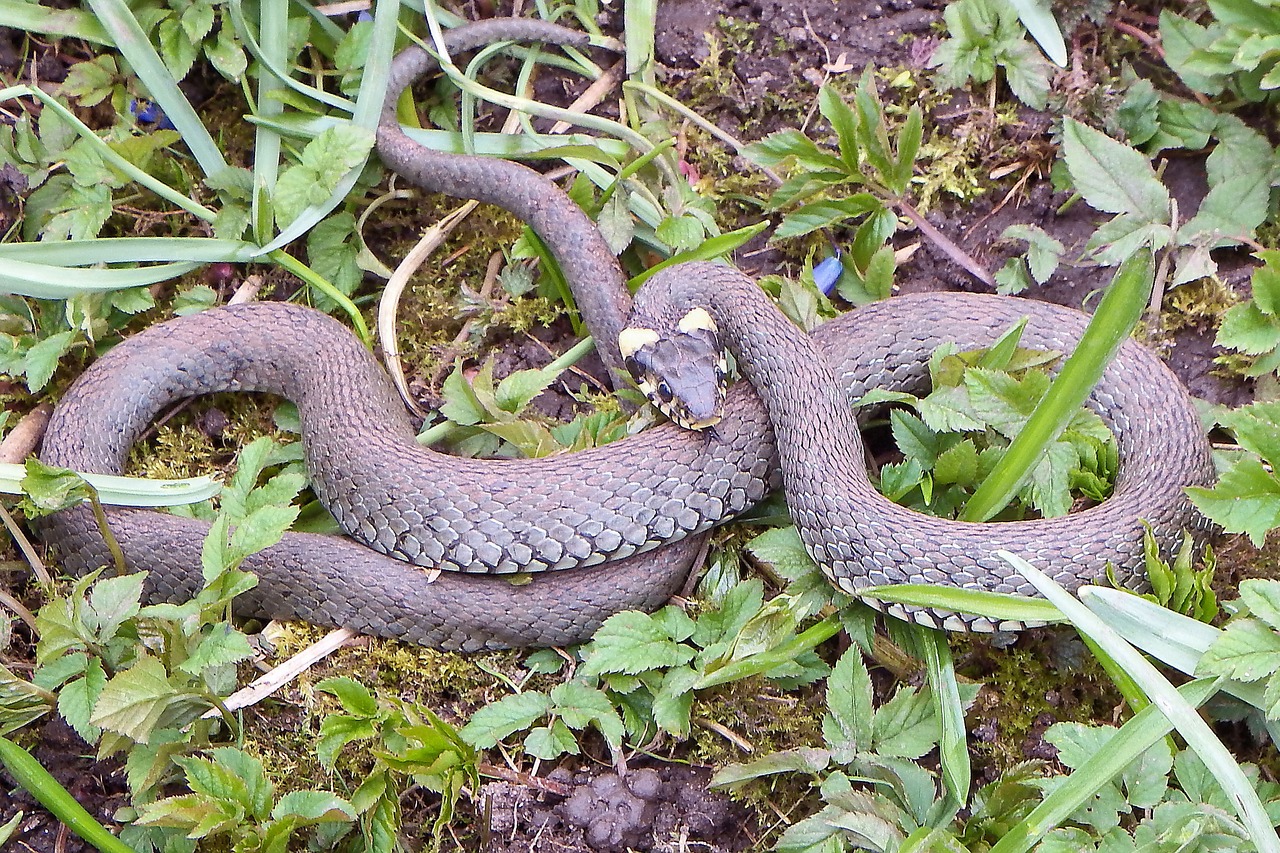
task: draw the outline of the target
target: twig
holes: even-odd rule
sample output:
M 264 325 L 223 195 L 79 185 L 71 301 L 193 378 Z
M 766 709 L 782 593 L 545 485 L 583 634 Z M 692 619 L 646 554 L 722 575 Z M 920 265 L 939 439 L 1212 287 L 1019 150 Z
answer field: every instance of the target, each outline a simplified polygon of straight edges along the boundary
M 895 207 L 912 221 L 921 233 L 937 246 L 946 256 L 988 287 L 995 288 L 996 283 L 990 274 L 975 259 L 929 222 L 910 203 L 903 199 L 899 199 L 894 203 Z
M 572 788 L 566 784 L 538 776 L 485 762 L 480 762 L 477 768 L 481 774 L 501 780 L 523 785 L 548 793 L 567 798 L 572 794 Z
M 0 444 L 0 462 L 20 464 L 29 456 L 34 453 L 42 438 L 53 410 L 52 405 L 42 402 L 21 418 Z
M 41 584 L 48 586 L 52 585 L 52 578 L 32 544 L 10 513 L 0 503 L 0 520 L 7 529 Z
M 332 631 L 323 638 L 262 675 L 251 683 L 228 696 L 224 703 L 227 710 L 236 711 L 260 702 L 280 689 L 317 662 L 343 646 L 350 644 L 360 636 L 350 629 L 343 628 Z M 220 716 L 220 711 L 215 708 L 202 715 L 207 718 Z

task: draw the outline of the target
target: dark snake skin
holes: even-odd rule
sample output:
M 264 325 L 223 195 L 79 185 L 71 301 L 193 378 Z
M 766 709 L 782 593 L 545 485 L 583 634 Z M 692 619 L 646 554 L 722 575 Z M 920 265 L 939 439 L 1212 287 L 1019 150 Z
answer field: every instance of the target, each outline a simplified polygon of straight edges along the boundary
M 188 396 L 225 390 L 268 390 L 298 404 L 313 488 L 355 541 L 298 533 L 246 562 L 261 583 L 236 603 L 240 613 L 313 621 L 449 649 L 568 644 L 587 637 L 614 611 L 657 607 L 679 587 L 700 544 L 700 533 L 753 505 L 779 482 L 774 433 L 760 399 L 743 383 L 731 390 L 726 416 L 711 437 L 666 425 L 603 448 L 539 460 L 483 461 L 452 458 L 421 448 L 393 388 L 373 358 L 337 321 L 304 307 L 264 303 L 221 308 L 162 323 L 128 339 L 101 358 L 74 384 L 55 410 L 43 448 L 44 461 L 89 472 L 118 473 L 134 441 L 165 406 Z M 838 539 L 806 531 L 805 538 L 844 588 L 908 580 L 955 583 L 1000 591 L 1027 591 L 990 552 L 999 547 L 1023 554 L 1072 587 L 1099 576 L 1109 559 L 1127 576 L 1141 564 L 1141 517 L 1165 534 L 1196 522 L 1181 487 L 1211 479 L 1207 447 L 1184 389 L 1154 355 L 1128 342 L 1094 394 L 1094 406 L 1120 434 L 1122 469 L 1114 497 L 1093 510 L 1063 519 L 1000 525 L 962 525 L 921 516 L 889 504 L 868 486 L 855 431 L 829 435 L 815 407 L 793 397 L 773 412 L 790 470 L 821 478 L 829 465 L 853 466 L 859 475 L 818 488 L 793 509 L 805 531 L 836 521 Z M 839 385 L 826 384 L 825 367 L 803 338 L 774 352 L 761 307 L 722 325 L 740 331 L 745 373 L 766 388 L 808 389 L 834 405 L 871 387 L 918 388 L 930 350 L 946 340 L 967 348 L 988 344 L 1020 316 L 1031 317 L 1024 345 L 1069 350 L 1088 319 L 1071 309 L 1004 297 L 941 294 L 896 298 L 843 316 L 815 330 L 811 340 L 833 366 Z M 377 149 L 386 164 L 426 188 L 497 203 L 533 225 L 557 255 L 607 364 L 617 367 L 616 339 L 630 302 L 619 267 L 588 220 L 554 185 L 517 163 L 428 152 L 401 134 L 389 105 L 432 62 L 415 47 L 397 57 Z M 150 511 L 115 509 L 108 516 L 132 568 L 147 570 L 152 598 L 187 597 L 198 588 L 204 524 Z M 78 575 L 110 562 L 90 512 L 77 507 L 42 524 L 41 536 L 58 549 L 65 569 Z M 507 38 L 581 44 L 582 35 L 534 21 L 489 21 L 450 32 L 451 52 Z M 656 291 L 677 282 L 699 297 L 745 281 L 729 268 L 690 263 L 664 272 L 648 285 Z M 956 629 L 993 630 L 984 620 L 893 609 L 918 621 Z M 516 585 L 493 574 L 541 572 Z M 412 564 L 449 569 L 434 581 Z M 788 475 L 789 493 L 805 494 L 795 476 Z

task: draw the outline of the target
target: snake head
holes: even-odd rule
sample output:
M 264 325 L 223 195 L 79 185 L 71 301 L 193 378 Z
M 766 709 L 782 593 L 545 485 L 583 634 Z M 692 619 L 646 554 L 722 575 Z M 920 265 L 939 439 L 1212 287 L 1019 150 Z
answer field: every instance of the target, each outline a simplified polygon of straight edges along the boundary
M 703 308 L 693 308 L 681 317 L 672 328 L 629 327 L 619 334 L 619 346 L 626 365 L 648 400 L 673 422 L 687 429 L 700 430 L 710 428 L 721 420 L 728 386 L 727 358 L 712 317 Z

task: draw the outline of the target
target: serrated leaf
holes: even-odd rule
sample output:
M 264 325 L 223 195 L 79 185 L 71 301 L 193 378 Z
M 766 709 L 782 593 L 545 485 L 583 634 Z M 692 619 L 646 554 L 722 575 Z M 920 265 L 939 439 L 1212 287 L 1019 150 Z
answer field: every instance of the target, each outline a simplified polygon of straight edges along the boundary
M 41 391 L 51 378 L 60 360 L 70 349 L 78 337 L 78 333 L 72 329 L 53 334 L 34 344 L 27 350 L 23 360 L 23 370 L 28 388 L 33 394 Z
M 679 739 L 683 739 L 689 736 L 691 725 L 691 711 L 695 685 L 701 677 L 697 671 L 688 667 L 676 667 L 671 669 L 664 675 L 661 688 L 654 696 L 652 710 L 654 721 L 660 728 Z
M 606 620 L 585 649 L 586 656 L 580 672 L 587 677 L 608 673 L 637 674 L 644 671 L 687 664 L 697 652 L 690 647 L 676 642 L 660 622 L 647 614 L 631 611 L 624 611 Z
M 106 675 L 100 659 L 95 657 L 88 660 L 84 670 L 84 675 L 64 685 L 59 692 L 57 706 L 59 713 L 85 742 L 91 744 L 96 743 L 101 733 L 101 729 L 89 722 L 106 683 Z
M 324 204 L 348 172 L 363 165 L 372 149 L 374 138 L 371 132 L 352 123 L 342 123 L 327 128 L 320 133 L 303 149 L 299 163 L 284 171 L 278 180 L 272 200 L 278 226 L 283 228 L 296 219 L 307 207 Z
M 186 660 L 179 665 L 179 669 L 192 675 L 198 677 L 207 669 L 225 666 L 249 659 L 253 654 L 253 650 L 249 643 L 247 636 L 227 623 L 216 623 L 209 628 L 208 632 L 200 640 Z
M 827 679 L 827 704 L 829 713 L 823 717 L 823 734 L 828 746 L 839 755 L 848 755 L 857 750 L 869 750 L 872 746 L 872 685 L 859 648 L 855 646 L 845 652 L 833 668 Z
M 1274 630 L 1280 630 L 1280 582 L 1272 579 L 1248 579 L 1241 582 L 1239 588 L 1240 600 L 1248 606 L 1251 614 L 1261 620 Z
M 1224 472 L 1214 488 L 1192 487 L 1186 490 L 1193 504 L 1206 516 L 1229 532 L 1247 534 L 1255 547 L 1261 547 L 1268 531 L 1280 525 L 1280 481 L 1255 458 L 1247 458 L 1237 462 Z
M 964 487 L 976 484 L 978 472 L 978 453 L 976 445 L 969 439 L 963 439 L 937 456 L 933 477 L 937 482 L 945 484 L 954 484 Z
M 914 688 L 900 687 L 891 699 L 875 711 L 872 720 L 872 747 L 878 755 L 917 759 L 936 746 L 941 735 L 941 728 L 930 697 L 928 693 Z
M 271 811 L 271 819 L 280 820 L 287 817 L 297 819 L 300 825 L 308 825 L 326 822 L 355 820 L 356 816 L 354 809 L 348 801 L 331 793 L 313 790 L 291 791 L 283 796 Z
M 612 749 L 620 748 L 624 733 L 622 721 L 609 698 L 604 692 L 579 680 L 574 680 L 557 685 L 549 694 L 553 704 L 553 713 L 557 715 L 571 728 L 583 729 L 592 724 L 602 733 Z
M 374 717 L 378 711 L 378 701 L 366 686 L 346 676 L 329 677 L 316 684 L 315 690 L 335 696 L 349 714 L 365 717 Z
M 330 714 L 322 720 L 318 739 L 315 748 L 318 759 L 324 767 L 333 768 L 338 755 L 347 744 L 357 740 L 366 740 L 375 737 L 377 733 L 375 722 L 367 717 L 358 717 L 341 714 Z
M 141 605 L 141 596 L 147 572 L 138 572 L 132 574 L 101 579 L 94 584 L 89 599 L 89 614 L 86 620 L 100 642 L 105 644 L 112 639 L 123 624 L 138 615 Z
M 1207 650 L 1197 666 L 1197 674 L 1223 675 L 1243 681 L 1254 681 L 1268 676 L 1280 669 L 1280 636 L 1260 620 L 1245 618 L 1229 623 L 1223 633 Z
M 573 733 L 562 721 L 557 719 L 549 726 L 534 727 L 525 738 L 523 744 L 525 751 L 536 758 L 547 760 L 555 759 L 565 754 L 577 755 L 580 750 L 576 738 Z
M 528 728 L 536 721 L 550 712 L 553 704 L 548 695 L 535 691 L 527 691 L 522 693 L 509 695 L 478 710 L 460 732 L 461 737 L 468 743 L 477 748 L 484 749 L 494 746 L 500 741 L 515 732 Z
M 1064 159 L 1075 187 L 1092 207 L 1105 212 L 1130 215 L 1144 223 L 1168 223 L 1170 198 L 1167 190 L 1156 175 L 1145 155 L 1071 118 L 1066 118 L 1063 129 L 1063 145 Z
M 146 743 L 167 708 L 182 695 L 170 682 L 163 665 L 155 658 L 144 655 L 131 667 L 113 676 L 103 688 L 90 721 L 93 725 L 124 735 L 140 743 Z

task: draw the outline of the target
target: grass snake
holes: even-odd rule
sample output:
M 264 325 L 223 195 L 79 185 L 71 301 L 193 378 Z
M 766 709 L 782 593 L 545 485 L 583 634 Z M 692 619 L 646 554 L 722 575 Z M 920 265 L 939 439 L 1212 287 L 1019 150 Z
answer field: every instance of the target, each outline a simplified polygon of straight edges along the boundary
M 370 353 L 338 321 L 306 308 L 276 302 L 230 306 L 160 323 L 114 347 L 77 380 L 57 405 L 41 454 L 46 462 L 91 472 L 117 473 L 150 420 L 177 399 L 224 390 L 266 390 L 298 404 L 312 488 L 353 539 L 296 533 L 244 563 L 260 584 L 235 602 L 240 613 L 311 621 L 456 650 L 571 643 L 589 636 L 608 615 L 626 608 L 653 609 L 679 589 L 705 530 L 747 509 L 781 483 L 773 417 L 793 511 L 810 547 L 844 588 L 907 581 L 959 584 L 995 591 L 1029 591 L 991 552 L 1001 548 L 1023 554 L 1072 588 L 1101 576 L 1109 560 L 1124 579 L 1142 566 L 1142 519 L 1166 537 L 1196 521 L 1181 487 L 1211 479 L 1207 446 L 1186 391 L 1156 356 L 1127 341 L 1090 400 L 1119 437 L 1121 467 L 1113 498 L 1085 512 L 1054 520 L 978 525 L 941 521 L 896 507 L 875 493 L 867 480 L 856 430 L 830 427 L 849 423 L 847 400 L 873 387 L 919 390 L 930 352 L 946 340 L 968 349 L 988 344 L 1017 319 L 1029 317 L 1024 346 L 1070 351 L 1089 318 L 1071 309 L 1006 297 L 946 294 L 898 297 L 850 312 L 804 335 L 782 335 L 786 321 L 759 299 L 727 299 L 752 283 L 728 267 L 699 263 L 669 268 L 645 286 L 679 304 L 708 303 L 746 375 L 770 393 L 770 412 L 748 383 L 734 385 L 713 435 L 664 425 L 602 448 L 537 460 L 467 460 L 423 449 L 387 377 Z M 622 369 L 615 343 L 631 304 L 620 267 L 589 220 L 556 186 L 520 164 L 430 151 L 408 138 L 395 120 L 394 106 L 403 88 L 435 64 L 427 52 L 412 47 L 397 57 L 378 139 L 378 153 L 390 168 L 428 189 L 498 204 L 535 228 L 557 256 L 608 367 Z M 107 516 L 131 568 L 148 570 L 147 591 L 154 600 L 191 596 L 200 586 L 200 550 L 208 524 L 146 510 L 111 509 Z M 70 573 L 81 574 L 110 562 L 88 507 L 58 513 L 39 527 Z M 585 36 L 535 21 L 487 21 L 449 32 L 451 53 L 510 38 L 582 46 Z M 888 608 L 921 622 L 981 630 L 999 627 L 978 619 Z M 434 581 L 418 566 L 450 568 Z M 826 481 L 828 469 L 850 472 L 849 479 Z

